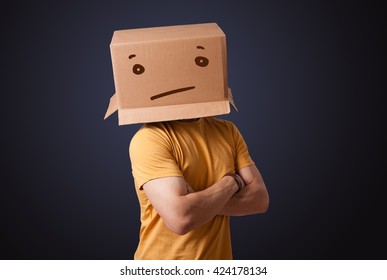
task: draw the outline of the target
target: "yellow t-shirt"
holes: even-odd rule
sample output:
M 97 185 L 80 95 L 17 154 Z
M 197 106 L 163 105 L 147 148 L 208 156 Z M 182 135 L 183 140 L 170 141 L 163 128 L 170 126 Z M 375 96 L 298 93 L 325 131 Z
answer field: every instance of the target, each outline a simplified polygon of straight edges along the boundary
M 168 229 L 159 215 L 153 207 L 141 187 L 146 182 L 153 179 L 172 176 L 182 176 L 195 191 L 202 190 L 212 185 L 227 174 L 233 173 L 242 168 L 254 164 L 249 154 L 245 141 L 236 127 L 229 121 L 209 117 L 191 121 L 175 121 L 146 124 L 136 133 L 131 141 L 129 150 L 134 180 L 141 210 L 141 219 L 140 238 L 134 259 L 232 259 L 231 241 L 228 216 L 218 215 L 205 224 L 184 235 L 178 235 Z

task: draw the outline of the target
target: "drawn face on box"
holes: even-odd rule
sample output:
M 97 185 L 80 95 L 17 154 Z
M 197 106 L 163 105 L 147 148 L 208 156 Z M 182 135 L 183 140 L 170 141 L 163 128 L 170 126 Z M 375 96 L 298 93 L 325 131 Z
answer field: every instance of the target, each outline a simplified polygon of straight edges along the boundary
M 119 102 L 121 108 L 138 108 L 162 106 L 173 104 L 183 104 L 209 102 L 218 100 L 225 96 L 227 85 L 225 81 L 225 51 L 219 38 L 199 38 L 201 39 L 172 40 L 168 41 L 131 44 L 116 47 L 112 52 L 115 61 L 114 70 L 115 81 Z

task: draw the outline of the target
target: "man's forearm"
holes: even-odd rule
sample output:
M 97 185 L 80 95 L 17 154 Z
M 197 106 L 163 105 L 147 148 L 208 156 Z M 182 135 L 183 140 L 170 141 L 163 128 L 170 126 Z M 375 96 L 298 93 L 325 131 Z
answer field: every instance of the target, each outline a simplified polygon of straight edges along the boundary
M 235 180 L 230 176 L 225 176 L 217 182 L 204 190 L 197 192 L 193 192 L 187 184 L 183 177 L 168 177 L 151 180 L 143 185 L 143 189 L 151 203 L 169 229 L 178 234 L 184 234 L 204 224 L 217 215 L 227 202 L 236 192 L 239 188 Z
M 261 190 L 255 186 L 251 184 L 244 187 L 241 191 L 237 193 L 229 199 L 222 209 L 218 213 L 219 215 L 234 216 L 240 216 L 252 214 L 263 213 L 267 211 L 268 205 L 268 201 L 267 192 Z
M 252 214 L 263 213 L 267 211 L 269 203 L 269 198 L 267 190 L 265 184 L 261 175 L 259 171 L 255 165 L 251 165 L 240 169 L 238 173 L 246 184 L 246 186 L 239 192 L 234 195 L 224 206 L 219 213 L 220 215 L 235 216 L 239 216 Z
M 182 197 L 181 203 L 186 206 L 181 207 L 182 213 L 187 220 L 185 231 L 190 231 L 207 222 L 219 213 L 230 199 L 234 195 L 238 189 L 238 186 L 235 181 L 231 176 L 226 176 L 210 187 L 202 191 L 190 193 Z

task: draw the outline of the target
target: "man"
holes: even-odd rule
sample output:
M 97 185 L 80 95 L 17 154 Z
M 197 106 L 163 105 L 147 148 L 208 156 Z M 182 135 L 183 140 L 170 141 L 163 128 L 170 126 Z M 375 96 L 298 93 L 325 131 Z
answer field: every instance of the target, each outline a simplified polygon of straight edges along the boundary
M 236 216 L 263 213 L 267 210 L 269 202 L 267 191 L 261 175 L 250 156 L 245 142 L 238 130 L 231 122 L 209 117 L 194 120 L 163 122 L 147 124 L 136 133 L 130 144 L 130 156 L 135 184 L 141 208 L 141 221 L 140 240 L 134 259 L 232 259 L 231 241 L 229 224 L 230 216 Z
M 269 202 L 267 191 L 261 176 L 249 154 L 245 141 L 236 127 L 230 122 L 212 117 L 230 112 L 230 104 L 236 108 L 227 81 L 226 43 L 225 34 L 216 23 L 198 24 L 122 30 L 115 31 L 110 45 L 116 92 L 111 98 L 105 119 L 117 110 L 119 124 L 147 123 L 135 134 L 130 144 L 130 157 L 135 185 L 141 209 L 141 219 L 140 240 L 134 259 L 232 259 L 231 241 L 229 224 L 231 216 L 247 215 L 266 212 Z

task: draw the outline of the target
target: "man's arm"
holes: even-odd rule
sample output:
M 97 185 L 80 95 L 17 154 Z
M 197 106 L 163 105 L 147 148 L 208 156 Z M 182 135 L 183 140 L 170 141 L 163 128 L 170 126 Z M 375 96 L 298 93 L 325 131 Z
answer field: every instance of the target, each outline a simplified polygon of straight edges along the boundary
M 251 165 L 240 169 L 237 173 L 241 176 L 244 181 L 246 185 L 241 191 L 236 193 L 224 206 L 218 214 L 220 215 L 233 216 L 239 216 L 252 214 L 263 213 L 267 211 L 269 204 L 269 198 L 267 190 L 261 175 L 259 171 L 255 165 Z
M 151 203 L 169 229 L 178 234 L 184 234 L 204 224 L 217 215 L 229 200 L 238 190 L 238 185 L 232 176 L 226 176 L 210 187 L 202 191 L 192 193 L 186 183 L 183 177 L 172 177 L 160 178 L 149 181 L 143 185 L 143 189 Z

